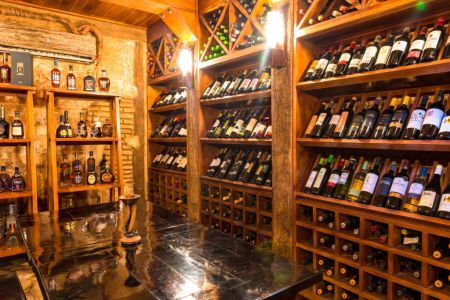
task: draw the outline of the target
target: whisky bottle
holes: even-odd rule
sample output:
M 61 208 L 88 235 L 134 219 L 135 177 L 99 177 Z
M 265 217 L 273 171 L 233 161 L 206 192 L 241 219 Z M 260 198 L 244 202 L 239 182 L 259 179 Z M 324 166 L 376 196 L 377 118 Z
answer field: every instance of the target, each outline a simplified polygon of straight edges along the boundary
M 98 117 L 95 117 L 94 120 L 93 125 L 91 131 L 91 136 L 94 138 L 100 138 L 102 135 L 102 125 Z
M 11 68 L 8 63 L 8 56 L 6 52 L 3 52 L 2 59 L 2 61 L 0 65 L 0 83 L 10 83 L 11 81 Z
M 421 196 L 417 210 L 419 214 L 432 216 L 438 208 L 440 195 L 441 195 L 441 185 L 440 183 L 443 167 L 442 165 L 438 164 L 435 169 L 433 177 L 430 181 L 426 186 Z
M 93 156 L 93 151 L 90 151 L 89 153 L 89 157 L 87 161 L 87 183 L 88 185 L 92 185 L 96 184 L 97 180 L 96 168 L 95 159 Z
M 374 199 L 372 203 L 372 205 L 380 207 L 385 207 L 386 203 L 392 184 L 394 180 L 395 172 L 397 167 L 397 163 L 394 161 L 390 163 L 389 171 L 385 173 L 381 179 L 376 193 Z
M 60 124 L 57 129 L 56 132 L 56 138 L 67 138 L 67 130 L 64 121 L 64 115 L 60 115 Z
M 72 170 L 72 183 L 76 185 L 78 185 L 82 184 L 83 178 L 81 169 L 80 162 L 77 158 L 77 153 L 75 153 L 75 159 L 73 163 Z
M 113 133 L 113 129 L 111 123 L 109 119 L 105 119 L 105 122 L 102 127 L 102 137 L 112 137 Z
M 417 213 L 419 202 L 425 185 L 427 181 L 427 167 L 423 167 L 419 170 L 418 168 L 416 177 L 411 184 L 409 188 L 405 202 L 403 206 L 403 210 L 409 212 L 413 213 Z
M 63 160 L 60 165 L 60 171 L 59 182 L 60 186 L 66 186 L 70 185 L 71 181 L 71 168 L 70 164 L 67 159 L 67 155 L 65 154 L 63 154 Z
M 26 187 L 26 183 L 24 177 L 20 174 L 19 167 L 15 167 L 15 171 L 13 176 L 11 178 L 11 191 L 16 192 L 24 191 Z
M 72 138 L 73 136 L 72 130 L 68 115 L 68 111 L 64 111 L 64 124 L 66 128 L 67 132 L 67 136 L 68 138 Z
M 61 83 L 61 72 L 58 67 L 58 60 L 56 59 L 54 59 L 54 67 L 51 71 L 51 84 L 53 88 L 59 88 Z
M 115 178 L 115 177 L 110 169 L 110 167 L 108 163 L 106 163 L 105 166 L 103 173 L 100 174 L 100 180 L 102 184 L 111 184 L 114 182 Z
M 11 128 L 11 134 L 13 139 L 20 139 L 24 138 L 24 126 L 21 120 L 20 119 L 20 112 L 16 111 L 15 113 L 15 117 L 12 123 Z
M 70 63 L 69 66 L 69 71 L 66 77 L 66 81 L 67 89 L 70 90 L 76 90 L 76 77 L 73 72 L 73 67 Z
M 80 119 L 77 126 L 77 137 L 86 138 L 88 135 L 88 131 L 87 126 L 84 119 L 84 113 L 82 112 L 80 112 Z
M 6 166 L 1 166 L 0 169 L 0 180 L 2 188 L 2 191 L 7 191 L 11 190 L 11 180 L 10 176 L 6 173 Z
M 410 162 L 406 161 L 403 166 L 402 171 L 397 174 L 394 180 L 387 199 L 386 206 L 388 208 L 398 210 L 400 209 L 406 195 L 407 190 L 409 183 L 409 163 Z
M 89 91 L 94 92 L 95 90 L 96 81 L 94 77 L 91 75 L 91 71 L 89 69 L 87 72 L 87 76 L 85 76 L 83 80 L 84 86 L 84 91 Z
M 101 75 L 98 79 L 98 83 L 99 91 L 105 92 L 109 92 L 110 86 L 110 80 L 107 76 L 106 68 L 104 66 L 101 71 Z
M 373 168 L 368 172 L 364 180 L 364 183 L 361 189 L 361 192 L 359 197 L 358 202 L 366 204 L 370 204 L 371 203 L 375 188 L 377 184 L 380 175 L 379 171 L 382 165 L 381 158 L 377 157 L 375 159 Z
M 10 125 L 6 120 L 5 117 L 5 108 L 2 106 L 0 106 L 0 139 L 9 139 L 9 135 Z

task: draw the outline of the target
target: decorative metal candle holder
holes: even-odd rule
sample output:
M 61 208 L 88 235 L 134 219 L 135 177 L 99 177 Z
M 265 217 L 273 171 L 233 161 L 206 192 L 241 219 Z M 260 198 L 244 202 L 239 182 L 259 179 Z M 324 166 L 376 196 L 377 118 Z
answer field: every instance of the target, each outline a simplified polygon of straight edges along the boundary
M 119 200 L 120 200 L 125 204 L 127 217 L 125 227 L 125 236 L 121 238 L 121 245 L 124 247 L 134 246 L 141 243 L 141 237 L 135 229 L 137 203 L 141 196 L 136 194 L 126 195 L 119 196 Z

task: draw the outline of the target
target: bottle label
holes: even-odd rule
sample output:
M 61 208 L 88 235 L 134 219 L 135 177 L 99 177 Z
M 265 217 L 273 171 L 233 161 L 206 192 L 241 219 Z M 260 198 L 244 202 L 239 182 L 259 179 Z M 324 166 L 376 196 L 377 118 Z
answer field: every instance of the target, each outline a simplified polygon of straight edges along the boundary
M 412 113 L 408 123 L 407 128 L 412 128 L 414 129 L 421 130 L 422 126 L 425 116 L 425 111 L 421 109 L 417 109 L 412 112 Z
M 88 183 L 91 184 L 95 184 L 96 180 L 96 178 L 94 174 L 90 174 L 87 179 Z
M 408 194 L 409 195 L 415 195 L 420 196 L 422 193 L 424 188 L 423 184 L 415 182 L 416 183 L 412 183 L 409 189 Z
M 321 113 L 318 118 L 315 124 L 317 126 L 322 126 L 323 123 L 327 115 L 326 113 Z
M 187 129 L 185 128 L 181 128 L 178 134 L 180 136 L 186 136 L 187 134 Z
M 349 173 L 342 173 L 340 177 L 339 176 L 338 184 L 342 185 L 346 185 L 344 184 L 346 183 L 349 176 Z
M 392 49 L 391 46 L 386 45 L 386 46 L 381 47 L 381 48 L 376 61 L 375 64 L 381 64 L 385 65 L 386 64 Z
M 372 128 L 374 125 L 377 119 L 377 114 L 374 112 L 368 111 L 370 112 L 367 112 L 363 123 L 361 127 L 363 127 Z
M 213 125 L 212 128 L 217 128 L 219 126 L 220 122 L 220 121 L 218 118 Z
M 0 76 L 2 80 L 2 81 L 6 81 L 10 78 L 8 78 L 8 74 L 7 69 L 3 68 L 0 69 L 1 73 L 0 71 Z
M 23 134 L 22 127 L 20 126 L 13 126 L 12 129 L 12 136 L 22 136 Z
M 259 80 L 260 79 L 256 78 L 252 80 L 250 85 L 250 89 L 253 90 L 255 90 L 259 81 Z
M 407 58 L 419 58 L 421 54 L 421 50 L 412 50 L 408 53 Z
M 252 132 L 257 122 L 258 121 L 254 118 L 252 118 L 249 122 L 246 128 L 246 131 L 250 131 Z
M 239 89 L 240 90 L 246 90 L 250 84 L 251 83 L 251 79 L 245 79 L 242 83 Z
M 51 79 L 54 84 L 59 85 L 60 83 L 60 81 L 61 75 L 55 72 L 52 72 Z
M 428 190 L 425 190 L 422 194 L 421 198 L 420 199 L 419 206 L 424 206 L 430 208 L 432 208 L 434 204 L 436 196 L 437 196 L 436 192 Z
M 315 69 L 316 70 L 322 69 L 320 70 L 324 71 L 327 66 L 329 61 L 330 60 L 324 58 L 320 59 Z
M 364 183 L 361 190 L 362 191 L 372 194 L 373 194 L 374 191 L 379 177 L 378 175 L 372 173 L 368 173 L 365 178 Z
M 346 124 L 349 113 L 346 111 L 345 111 L 341 113 L 338 124 L 337 125 L 334 132 L 336 133 L 340 133 L 343 132 L 345 124 Z
M 329 179 L 327 185 L 329 187 L 335 187 L 337 184 L 340 178 L 341 177 L 337 174 L 332 174 Z
M 393 182 L 393 178 L 385 177 L 380 181 L 379 187 L 377 193 L 377 195 L 380 195 L 387 196 L 391 187 Z
M 341 115 L 340 114 L 336 114 L 334 115 L 333 115 L 329 123 L 331 125 L 336 125 L 338 124 L 341 117 Z
M 335 63 L 331 64 L 331 63 L 329 64 L 328 65 L 326 69 L 326 72 L 332 72 L 334 74 L 336 72 L 337 64 L 333 64 Z
M 425 41 L 421 39 L 420 39 L 413 41 L 410 48 L 410 51 L 417 50 L 418 50 L 420 54 L 420 52 L 423 48 L 425 44 Z
M 82 176 L 78 175 L 75 175 L 74 178 L 74 183 L 77 184 L 81 184 L 82 180 Z
M 434 30 L 428 34 L 425 45 L 424 46 L 424 50 L 429 49 L 436 49 L 438 45 L 441 35 L 442 32 L 439 30 Z
M 443 119 L 441 124 L 439 133 L 449 132 L 450 134 L 450 116 L 448 116 Z
M 184 169 L 186 167 L 187 163 L 187 159 L 188 158 L 184 157 L 183 158 L 180 164 L 179 163 L 179 168 Z
M 345 65 L 351 58 L 351 54 L 347 53 L 343 53 L 340 58 L 338 62 L 339 65 Z
M 437 127 L 439 127 L 442 121 L 442 119 L 444 116 L 444 112 L 440 109 L 434 108 L 432 108 L 427 110 L 423 124 L 424 125 L 433 125 Z
M 75 79 L 71 77 L 72 78 L 68 78 L 67 87 L 70 90 L 75 90 L 76 88 L 76 84 Z
M 85 83 L 85 90 L 88 91 L 94 91 L 95 89 L 95 84 L 94 80 L 88 79 L 86 79 L 84 83 Z
M 325 169 L 327 168 L 321 168 L 317 176 L 317 177 L 314 182 L 313 188 L 320 188 L 322 182 L 327 170 Z
M 350 63 L 349 66 L 349 68 L 359 68 L 360 62 L 361 64 L 361 59 L 357 58 L 353 58 Z
M 404 237 L 403 242 L 402 244 L 405 245 L 415 244 L 419 243 L 419 237 L 417 236 L 415 237 Z
M 362 187 L 364 183 L 364 181 L 357 179 L 352 182 L 352 183 L 348 193 L 349 194 L 355 197 L 359 197 L 359 196 L 361 192 Z
M 439 206 L 438 211 L 449 212 L 450 212 L 450 194 L 443 194 L 441 198 L 441 201 Z
M 162 156 L 162 154 L 158 154 L 154 159 L 153 162 L 157 162 L 160 161 L 160 160 Z
M 361 64 L 369 64 L 373 58 L 375 58 L 377 54 L 378 50 L 378 48 L 374 46 L 371 46 L 367 48 L 361 61 Z
M 307 74 L 312 74 L 314 71 L 318 63 L 318 60 L 314 60 L 311 64 L 307 72 Z
M 406 192 L 409 182 L 408 181 L 401 177 L 396 177 L 393 182 L 393 184 L 390 193 L 396 193 L 392 195 L 395 196 L 405 197 Z
M 408 43 L 405 41 L 396 41 L 393 46 L 392 51 L 398 51 L 405 52 L 406 50 L 406 48 Z

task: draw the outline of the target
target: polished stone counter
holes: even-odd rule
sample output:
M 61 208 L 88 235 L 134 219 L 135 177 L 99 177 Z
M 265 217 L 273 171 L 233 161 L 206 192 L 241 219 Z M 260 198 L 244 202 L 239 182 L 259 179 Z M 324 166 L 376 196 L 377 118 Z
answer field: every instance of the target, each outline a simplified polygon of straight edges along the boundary
M 314 273 L 301 266 L 220 232 L 209 229 L 141 200 L 138 206 L 136 224 L 137 229 L 142 238 L 142 245 L 126 248 L 120 247 L 120 239 L 123 235 L 124 221 L 124 210 L 112 205 L 96 206 L 88 209 L 67 211 L 54 215 L 46 213 L 20 218 L 20 224 L 28 255 L 40 280 L 43 291 L 49 299 L 234 299 L 292 299 L 299 290 L 309 287 L 321 278 L 320 273 Z

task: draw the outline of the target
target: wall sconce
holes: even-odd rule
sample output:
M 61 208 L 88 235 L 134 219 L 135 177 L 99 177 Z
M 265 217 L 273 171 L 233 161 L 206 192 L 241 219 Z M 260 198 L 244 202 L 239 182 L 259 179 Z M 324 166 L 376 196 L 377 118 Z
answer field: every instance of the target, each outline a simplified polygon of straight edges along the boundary
M 267 22 L 265 28 L 265 33 L 267 46 L 270 52 L 271 62 L 272 67 L 279 68 L 285 67 L 286 64 L 285 59 L 285 53 L 284 49 L 285 45 L 285 28 L 284 15 L 279 11 L 274 10 L 267 13 Z
M 188 73 L 192 73 L 193 63 L 193 59 L 191 50 L 187 47 L 186 46 L 182 48 L 181 47 L 180 52 L 178 58 L 178 64 L 179 68 L 183 74 L 185 77 Z

